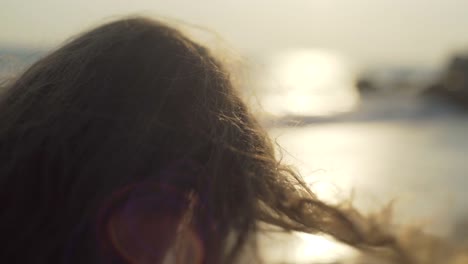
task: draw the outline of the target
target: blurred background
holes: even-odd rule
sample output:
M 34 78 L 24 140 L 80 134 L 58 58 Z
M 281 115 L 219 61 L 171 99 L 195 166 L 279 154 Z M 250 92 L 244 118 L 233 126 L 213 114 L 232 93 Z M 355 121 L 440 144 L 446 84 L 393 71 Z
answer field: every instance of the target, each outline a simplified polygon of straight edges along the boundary
M 206 30 L 216 41 L 215 45 L 229 47 L 226 57 L 234 55 L 244 67 L 240 87 L 253 105 L 274 139 L 282 146 L 285 160 L 296 165 L 319 196 L 331 202 L 349 198 L 353 194 L 355 206 L 364 211 L 379 209 L 391 200 L 395 201 L 395 222 L 421 225 L 430 233 L 455 241 L 466 241 L 468 233 L 468 195 L 465 190 L 468 186 L 468 136 L 468 31 L 468 1 L 442 0 L 241 0 L 234 1 L 194 0 L 94 0 L 44 0 L 40 1 L 0 0 L 0 79 L 9 78 L 50 50 L 80 31 L 125 15 L 134 14 L 177 19 Z M 352 250 L 323 237 L 300 234 L 292 236 L 266 235 L 264 241 L 265 256 L 272 261 L 287 261 L 291 263 L 332 262 L 354 254 Z

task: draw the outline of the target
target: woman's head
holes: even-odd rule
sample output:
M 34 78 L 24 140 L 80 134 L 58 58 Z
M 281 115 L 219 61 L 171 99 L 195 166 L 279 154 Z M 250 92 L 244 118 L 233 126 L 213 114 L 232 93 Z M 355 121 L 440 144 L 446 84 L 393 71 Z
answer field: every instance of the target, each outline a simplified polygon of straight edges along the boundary
M 13 232 L 24 235 L 24 240 L 18 239 L 18 245 L 10 244 L 11 248 L 40 237 L 47 240 L 45 247 L 59 249 L 62 245 L 52 243 L 71 239 L 69 232 L 79 223 L 92 221 L 102 202 L 120 190 L 144 182 L 154 185 L 156 189 L 166 186 L 185 196 L 187 200 L 197 200 L 191 220 L 198 229 L 206 245 L 223 247 L 224 238 L 236 228 L 248 231 L 253 227 L 252 181 L 258 165 L 251 161 L 258 156 L 272 155 L 271 150 L 230 83 L 228 74 L 206 49 L 190 40 L 176 30 L 160 23 L 140 18 L 131 18 L 107 24 L 82 35 L 35 63 L 8 88 L 0 106 L 1 142 L 4 154 L 2 162 L 2 195 L 11 200 L 11 221 L 19 221 Z M 23 215 L 30 215 L 30 219 L 15 219 L 20 210 Z M 56 232 L 57 241 L 49 238 L 50 232 Z M 213 228 L 201 231 L 208 222 Z M 48 249 L 39 247 L 45 254 Z M 172 173 L 164 172 L 172 168 Z
M 249 241 L 254 241 L 259 220 L 290 230 L 331 232 L 349 243 L 361 243 L 363 239 L 345 215 L 315 199 L 297 175 L 276 161 L 271 143 L 239 97 L 231 83 L 229 74 L 207 49 L 192 41 L 176 30 L 158 22 L 140 18 L 129 18 L 104 25 L 85 33 L 38 61 L 8 86 L 0 104 L 0 195 L 6 203 L 0 217 L 0 228 L 3 233 L 1 254 L 29 263 L 88 263 L 106 261 L 160 262 L 181 240 L 196 241 L 185 247 L 197 249 L 187 255 L 206 263 L 222 263 L 232 261 Z M 152 241 L 148 258 L 139 259 L 145 246 L 137 246 L 142 241 Z M 128 227 L 132 221 L 140 228 L 134 229 Z

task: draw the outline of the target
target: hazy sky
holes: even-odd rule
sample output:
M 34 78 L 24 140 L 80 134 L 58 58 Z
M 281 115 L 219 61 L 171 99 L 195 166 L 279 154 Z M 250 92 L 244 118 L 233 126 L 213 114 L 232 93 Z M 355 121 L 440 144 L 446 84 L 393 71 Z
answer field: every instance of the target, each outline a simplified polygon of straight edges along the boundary
M 82 30 L 125 14 L 142 14 L 167 16 L 206 27 L 218 32 L 222 36 L 235 48 L 244 53 L 263 55 L 291 48 L 319 48 L 333 50 L 360 62 L 420 63 L 431 64 L 438 64 L 453 51 L 468 47 L 468 1 L 444 0 L 230 0 L 54 0 L 0 0 L 0 43 L 11 45 L 34 46 L 53 46 Z

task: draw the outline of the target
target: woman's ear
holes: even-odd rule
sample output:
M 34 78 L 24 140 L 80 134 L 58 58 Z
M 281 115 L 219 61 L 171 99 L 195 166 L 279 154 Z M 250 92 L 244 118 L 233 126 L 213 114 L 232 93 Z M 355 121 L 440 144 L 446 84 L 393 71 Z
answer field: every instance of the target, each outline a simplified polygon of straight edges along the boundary
M 157 208 L 148 208 L 148 201 L 141 200 L 128 202 L 122 207 L 114 211 L 109 217 L 106 228 L 109 242 L 116 253 L 129 263 L 142 264 L 157 264 L 162 263 L 165 257 L 175 240 L 180 222 L 180 216 L 175 214 L 167 210 L 161 210 Z
M 101 232 L 105 248 L 127 263 L 136 264 L 159 264 L 166 263 L 197 264 L 202 263 L 203 255 L 203 244 L 196 232 L 189 223 L 191 211 L 187 196 L 167 186 L 159 186 L 152 188 L 145 184 L 145 186 L 134 186 L 122 192 L 118 193 L 105 209 L 100 220 Z

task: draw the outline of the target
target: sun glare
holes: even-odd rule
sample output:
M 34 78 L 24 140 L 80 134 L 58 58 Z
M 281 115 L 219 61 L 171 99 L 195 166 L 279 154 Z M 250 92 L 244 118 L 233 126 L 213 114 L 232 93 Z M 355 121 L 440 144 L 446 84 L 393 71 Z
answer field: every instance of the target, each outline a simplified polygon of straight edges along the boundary
M 315 50 L 294 50 L 274 56 L 269 64 L 265 78 L 261 83 L 262 89 L 262 106 L 268 112 L 277 115 L 305 115 L 320 116 L 349 111 L 354 107 L 358 99 L 358 95 L 354 89 L 352 71 L 343 58 L 330 52 Z
M 303 233 L 297 233 L 297 235 L 302 242 L 297 248 L 296 251 L 298 261 L 305 262 L 310 261 L 314 261 L 318 263 L 334 263 L 337 261 L 345 259 L 350 259 L 351 257 L 356 255 L 356 251 L 349 246 L 342 244 L 336 242 L 330 238 L 322 235 L 315 235 Z

